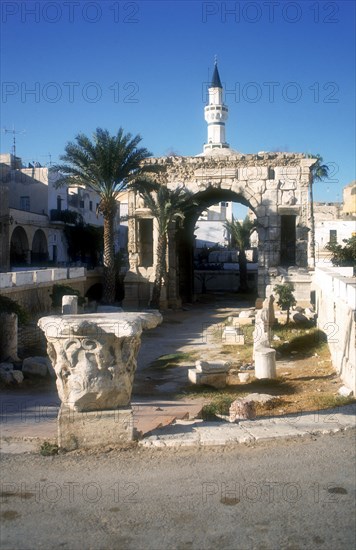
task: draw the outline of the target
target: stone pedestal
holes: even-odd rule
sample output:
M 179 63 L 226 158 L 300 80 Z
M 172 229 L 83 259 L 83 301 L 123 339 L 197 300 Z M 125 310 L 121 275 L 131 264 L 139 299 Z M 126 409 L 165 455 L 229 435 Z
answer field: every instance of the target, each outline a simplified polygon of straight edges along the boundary
M 110 444 L 119 439 L 132 439 L 133 430 L 127 427 L 127 420 L 131 413 L 127 412 L 130 402 L 134 376 L 137 364 L 136 359 L 140 347 L 142 330 L 156 327 L 163 320 L 160 312 L 134 313 L 115 313 L 56 316 L 42 317 L 38 323 L 47 338 L 47 349 L 57 377 L 56 383 L 62 406 L 59 422 L 60 442 L 73 448 L 74 443 L 69 442 L 75 439 L 77 447 Z M 89 419 L 101 418 L 97 422 L 93 420 L 92 425 Z
M 230 363 L 226 362 L 220 363 L 216 363 L 212 364 L 204 361 L 196 361 L 196 369 L 188 369 L 188 377 L 191 382 L 196 385 L 206 385 L 211 386 L 218 389 L 224 388 L 227 384 L 227 373 L 231 367 Z
M 229 409 L 229 418 L 230 422 L 236 422 L 237 420 L 252 419 L 256 418 L 256 411 L 254 402 L 244 399 L 239 399 L 234 401 L 231 405 Z
M 80 448 L 87 449 L 98 446 L 117 445 L 134 439 L 134 425 L 133 412 L 131 407 L 122 408 L 115 410 L 105 410 L 85 412 L 77 412 L 62 404 L 58 417 L 58 443 L 59 447 L 68 451 Z
M 244 335 L 239 332 L 234 326 L 226 326 L 223 332 L 222 337 L 222 342 L 226 345 L 244 345 Z
M 18 340 L 18 316 L 14 313 L 1 313 L 0 316 L 0 362 L 3 361 L 20 361 L 17 354 Z
M 255 377 L 258 379 L 272 379 L 276 378 L 276 360 L 275 358 L 276 352 L 273 348 L 261 347 L 257 347 L 254 352 L 255 364 Z
M 64 295 L 62 298 L 62 314 L 65 315 L 74 315 L 78 313 L 78 297 L 73 295 Z

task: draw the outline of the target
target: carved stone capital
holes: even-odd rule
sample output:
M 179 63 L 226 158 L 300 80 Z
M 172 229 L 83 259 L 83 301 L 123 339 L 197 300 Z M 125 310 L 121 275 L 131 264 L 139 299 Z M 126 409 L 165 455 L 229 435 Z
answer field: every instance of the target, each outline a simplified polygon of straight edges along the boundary
M 54 367 L 57 378 L 56 382 L 60 399 L 68 408 L 80 412 L 86 411 L 115 409 L 129 405 L 136 366 L 136 358 L 140 347 L 142 330 L 153 328 L 162 322 L 162 315 L 158 312 L 150 313 L 117 313 L 56 316 L 43 317 L 37 323 L 46 335 L 49 357 Z

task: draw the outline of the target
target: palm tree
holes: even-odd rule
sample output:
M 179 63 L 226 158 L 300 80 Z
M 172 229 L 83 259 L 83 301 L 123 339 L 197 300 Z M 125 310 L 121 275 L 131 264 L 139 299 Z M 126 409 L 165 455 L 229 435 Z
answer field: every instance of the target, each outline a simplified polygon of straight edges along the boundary
M 315 155 L 311 154 L 307 154 L 307 158 L 313 158 L 317 159 L 315 163 L 311 167 L 310 173 L 309 188 L 310 210 L 310 251 L 312 262 L 312 267 L 315 267 L 315 221 L 314 214 L 313 191 L 313 186 L 314 182 L 320 181 L 328 177 L 329 173 L 329 167 L 325 164 L 323 164 L 323 158 L 318 154 Z
M 52 168 L 63 173 L 57 185 L 78 186 L 85 186 L 98 193 L 100 199 L 98 210 L 104 216 L 104 250 L 103 254 L 104 270 L 104 283 L 103 302 L 111 304 L 115 299 L 115 273 L 114 250 L 114 220 L 117 209 L 117 198 L 120 192 L 142 171 L 141 162 L 152 154 L 145 148 L 137 148 L 142 138 L 138 134 L 134 137 L 129 133 L 125 134 L 121 127 L 115 135 L 111 136 L 107 130 L 97 128 L 93 135 L 93 140 L 83 134 L 79 134 L 75 137 L 76 142 L 69 142 L 65 148 L 65 154 L 60 156 L 60 160 L 64 162 Z
M 233 218 L 232 221 L 226 221 L 224 226 L 230 234 L 231 241 L 231 245 L 236 246 L 239 252 L 239 271 L 240 281 L 239 292 L 245 292 L 248 290 L 247 277 L 247 263 L 245 250 L 249 247 L 251 231 L 255 227 L 255 223 L 246 216 L 242 223 L 241 223 Z
M 137 190 L 143 199 L 146 206 L 150 211 L 157 223 L 158 233 L 156 256 L 157 256 L 152 294 L 149 306 L 155 309 L 159 309 L 162 284 L 167 271 L 166 261 L 167 245 L 167 237 L 169 226 L 178 219 L 183 220 L 185 216 L 185 212 L 187 205 L 188 193 L 184 188 L 180 187 L 170 191 L 166 186 L 147 180 L 138 179 L 132 187 Z

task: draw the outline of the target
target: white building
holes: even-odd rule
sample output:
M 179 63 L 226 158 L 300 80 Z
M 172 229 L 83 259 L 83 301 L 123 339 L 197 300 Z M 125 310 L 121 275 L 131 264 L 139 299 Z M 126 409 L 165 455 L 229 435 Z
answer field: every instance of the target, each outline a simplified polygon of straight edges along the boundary
M 74 221 L 76 213 L 77 219 L 94 226 L 103 226 L 103 217 L 97 211 L 99 196 L 94 191 L 84 188 L 55 187 L 60 174 L 47 167 L 42 167 L 38 165 L 30 165 L 26 169 L 22 165 L 21 159 L 10 154 L 0 154 L 0 184 L 8 189 L 8 203 L 9 211 L 7 215 L 9 227 L 8 235 L 9 243 L 10 263 L 33 264 L 49 261 L 60 263 L 68 261 L 68 244 L 64 234 L 65 225 Z M 118 233 L 119 218 L 117 218 L 115 228 Z M 4 265 L 0 269 L 4 269 L 9 262 L 3 261 Z M 72 212 L 71 218 L 67 216 L 67 211 Z
M 316 254 L 316 263 L 320 265 L 326 265 L 331 264 L 331 253 L 325 247 L 330 243 L 336 243 L 344 246 L 344 240 L 356 235 L 356 203 L 352 205 L 349 197 L 352 189 L 356 187 L 354 183 L 344 187 L 343 195 L 344 203 L 324 203 L 318 202 L 314 203 L 315 232 Z
M 232 212 L 232 202 L 221 202 L 210 207 L 204 211 L 198 219 L 197 223 L 194 230 L 194 234 L 196 238 L 196 248 L 211 247 L 215 245 L 224 246 L 228 246 L 229 242 L 229 236 L 227 231 L 224 226 L 226 221 L 232 221 L 233 217 Z

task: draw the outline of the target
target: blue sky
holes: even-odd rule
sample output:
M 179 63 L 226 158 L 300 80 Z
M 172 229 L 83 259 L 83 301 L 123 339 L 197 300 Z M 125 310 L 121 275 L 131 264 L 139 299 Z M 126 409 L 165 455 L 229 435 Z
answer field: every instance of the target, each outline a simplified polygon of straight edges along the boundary
M 43 164 L 57 161 L 66 144 L 80 132 L 89 134 L 99 126 L 114 132 L 121 126 L 128 132 L 142 134 L 143 144 L 157 157 L 173 151 L 183 155 L 195 155 L 202 151 L 207 132 L 203 114 L 207 84 L 216 54 L 229 110 L 226 139 L 234 149 L 246 153 L 277 150 L 320 153 L 331 168 L 330 180 L 316 185 L 314 199 L 325 201 L 342 200 L 342 187 L 355 179 L 355 7 L 353 1 L 272 1 L 208 2 L 121 1 L 7 2 L 1 2 L 2 40 L 1 74 L 2 80 L 1 127 L 27 132 L 17 135 L 17 153 L 26 163 L 36 159 Z M 1 132 L 1 152 L 11 152 L 12 135 Z

